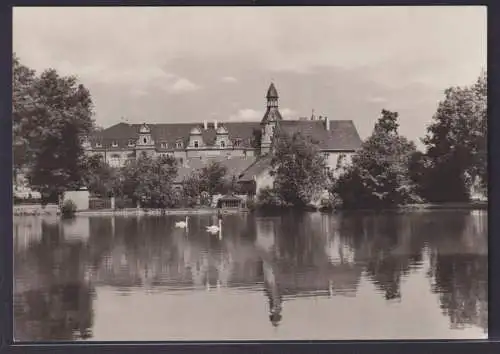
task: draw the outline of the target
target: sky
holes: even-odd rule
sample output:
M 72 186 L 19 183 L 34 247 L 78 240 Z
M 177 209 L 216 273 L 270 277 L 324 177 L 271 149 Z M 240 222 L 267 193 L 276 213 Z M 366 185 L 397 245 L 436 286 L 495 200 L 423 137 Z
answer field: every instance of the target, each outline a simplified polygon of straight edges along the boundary
M 451 86 L 472 84 L 486 66 L 487 48 L 486 7 L 475 6 L 391 7 L 67 7 L 63 8 L 33 7 L 13 8 L 13 50 L 24 64 L 40 72 L 48 68 L 55 68 L 63 75 L 75 75 L 90 91 L 94 102 L 96 123 L 104 128 L 123 121 L 134 123 L 158 123 L 254 120 L 261 121 L 265 108 L 265 94 L 271 81 L 275 83 L 280 97 L 280 109 L 286 119 L 296 119 L 301 116 L 322 115 L 334 120 L 353 120 L 362 138 L 368 137 L 382 109 L 397 111 L 400 117 L 400 132 L 416 142 L 424 135 L 445 89 Z

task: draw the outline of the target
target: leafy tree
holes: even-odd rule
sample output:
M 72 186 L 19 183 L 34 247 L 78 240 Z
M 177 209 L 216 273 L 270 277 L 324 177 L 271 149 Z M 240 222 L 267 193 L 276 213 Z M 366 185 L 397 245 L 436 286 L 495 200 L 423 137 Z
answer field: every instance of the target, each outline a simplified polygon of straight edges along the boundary
M 422 151 L 416 151 L 410 155 L 409 167 L 410 179 L 414 183 L 415 189 L 416 194 L 425 199 L 427 194 L 427 187 L 430 183 L 429 178 L 430 177 L 428 172 L 430 167 L 430 161 L 428 157 Z
M 175 158 L 162 156 L 156 158 L 152 158 L 148 156 L 140 156 L 138 159 L 131 162 L 123 168 L 122 174 L 119 178 L 121 182 L 123 194 L 141 201 L 143 206 L 150 207 L 164 208 L 173 206 L 176 201 L 172 184 L 177 174 L 177 168 Z
M 440 102 L 432 123 L 428 128 L 427 134 L 423 141 L 427 148 L 427 155 L 430 161 L 429 184 L 426 189 L 427 198 L 435 202 L 455 201 L 465 201 L 469 199 L 470 188 L 476 179 L 480 180 L 482 186 L 486 192 L 488 178 L 487 169 L 487 77 L 484 71 L 473 86 L 465 87 L 452 87 L 446 90 L 444 100 Z
M 84 178 L 84 183 L 91 193 L 102 196 L 118 195 L 122 194 L 119 182 L 119 171 L 109 166 L 103 159 L 102 155 L 93 155 L 89 156 L 85 156 L 82 160 L 82 170 L 85 171 Z
M 304 207 L 314 199 L 326 186 L 329 179 L 329 173 L 324 156 L 320 154 L 317 145 L 311 140 L 305 137 L 300 132 L 290 135 L 278 128 L 271 159 L 271 175 L 275 178 L 273 187 L 281 199 L 284 205 L 299 207 Z
M 195 206 L 201 194 L 201 182 L 199 174 L 196 170 L 184 179 L 183 184 L 183 195 L 188 206 Z
M 416 200 L 415 186 L 411 179 L 409 168 L 412 155 L 417 151 L 413 142 L 398 134 L 397 112 L 391 112 L 387 110 L 382 110 L 382 114 L 375 125 L 373 133 L 363 144 L 361 150 L 352 158 L 352 164 L 345 173 L 338 178 L 333 189 L 334 193 L 338 194 L 344 207 L 367 208 L 389 207 L 407 203 Z
M 262 189 L 257 197 L 257 205 L 262 208 L 275 208 L 282 207 L 283 205 L 282 199 L 278 192 L 275 188 L 267 187 Z
M 13 160 L 14 168 L 18 170 L 25 166 L 27 162 L 28 145 L 29 141 L 29 136 L 25 134 L 26 130 L 24 127 L 29 123 L 30 118 L 35 112 L 35 95 L 34 91 L 35 71 L 21 64 L 18 57 L 14 54 L 13 56 L 12 101 L 13 131 Z
M 202 168 L 199 174 L 199 178 L 201 183 L 200 187 L 202 192 L 203 191 L 208 193 L 210 197 L 216 194 L 220 193 L 224 193 L 225 179 L 227 171 L 226 167 L 221 164 L 217 162 L 212 162 L 206 166 Z
M 47 69 L 38 76 L 30 69 L 20 64 L 19 60 L 14 55 L 13 62 L 13 135 L 16 166 L 28 166 L 30 184 L 40 190 L 42 194 L 55 196 L 67 189 L 81 186 L 82 182 L 81 160 L 84 154 L 80 141 L 80 137 L 89 133 L 93 125 L 93 106 L 90 92 L 72 76 L 60 76 L 55 69 Z

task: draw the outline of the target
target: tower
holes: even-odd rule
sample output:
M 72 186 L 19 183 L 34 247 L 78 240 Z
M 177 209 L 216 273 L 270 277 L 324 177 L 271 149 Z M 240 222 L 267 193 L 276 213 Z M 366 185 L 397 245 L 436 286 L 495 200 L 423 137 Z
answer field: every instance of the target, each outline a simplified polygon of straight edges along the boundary
M 142 152 L 149 156 L 154 155 L 154 151 L 155 143 L 152 136 L 150 127 L 145 123 L 139 128 L 139 136 L 136 143 L 136 152 Z M 142 154 L 137 153 L 137 158 Z
M 278 106 L 278 101 L 279 97 L 276 89 L 273 82 L 271 83 L 267 92 L 266 98 L 267 100 L 267 107 L 266 112 L 261 122 L 261 155 L 265 155 L 270 151 L 276 127 L 282 119 Z

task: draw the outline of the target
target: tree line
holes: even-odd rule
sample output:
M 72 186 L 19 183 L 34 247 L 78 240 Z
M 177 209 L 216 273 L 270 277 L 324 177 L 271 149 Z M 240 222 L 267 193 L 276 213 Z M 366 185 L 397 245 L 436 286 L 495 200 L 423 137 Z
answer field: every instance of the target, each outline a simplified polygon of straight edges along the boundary
M 274 179 L 273 187 L 262 190 L 258 198 L 258 204 L 263 207 L 307 207 L 312 201 L 322 198 L 325 207 L 340 206 L 347 208 L 381 208 L 421 202 L 462 202 L 470 200 L 472 186 L 487 194 L 487 74 L 483 71 L 476 82 L 469 86 L 447 88 L 422 140 L 426 150 L 420 152 L 414 143 L 399 133 L 398 113 L 383 109 L 372 133 L 352 158 L 352 164 L 339 168 L 342 173 L 329 168 L 315 141 L 299 133 L 288 135 L 278 127 L 270 159 L 270 173 Z M 199 171 L 193 171 L 182 183 L 182 193 L 173 187 L 178 170 L 177 162 L 169 157 L 152 158 L 141 155 L 120 169 L 111 168 L 99 156 L 85 156 L 81 138 L 99 130 L 94 121 L 94 107 L 90 91 L 73 76 L 63 76 L 53 69 L 48 69 L 39 74 L 22 64 L 14 53 L 13 58 L 13 172 L 26 171 L 30 185 L 42 193 L 44 201 L 56 201 L 61 192 L 86 186 L 93 194 L 123 196 L 140 201 L 143 205 L 165 207 L 181 204 L 194 205 L 206 203 L 216 193 L 242 192 L 236 176 L 230 176 L 222 165 L 214 163 Z M 324 198 L 324 190 L 328 191 L 328 198 Z
M 178 165 L 176 160 L 169 156 L 152 157 L 142 154 L 136 158 L 129 160 L 123 167 L 117 168 L 110 167 L 98 154 L 86 158 L 87 163 L 86 168 L 87 172 L 84 178 L 84 184 L 92 194 L 103 197 L 118 196 L 118 200 L 129 199 L 133 205 L 139 204 L 144 207 L 156 208 L 192 207 L 202 205 L 209 206 L 215 194 L 239 193 L 239 187 L 236 182 L 236 177 L 231 175 L 225 166 L 215 161 L 208 164 L 201 169 L 192 171 L 180 184 L 175 183 L 178 172 Z

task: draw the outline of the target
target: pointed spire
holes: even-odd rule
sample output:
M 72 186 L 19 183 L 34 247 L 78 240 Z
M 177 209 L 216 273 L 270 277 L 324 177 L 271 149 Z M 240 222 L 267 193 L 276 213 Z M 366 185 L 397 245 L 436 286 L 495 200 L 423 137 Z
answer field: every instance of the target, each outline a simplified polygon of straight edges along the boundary
M 266 98 L 270 99 L 275 99 L 279 98 L 276 88 L 273 82 L 271 82 L 267 93 Z

